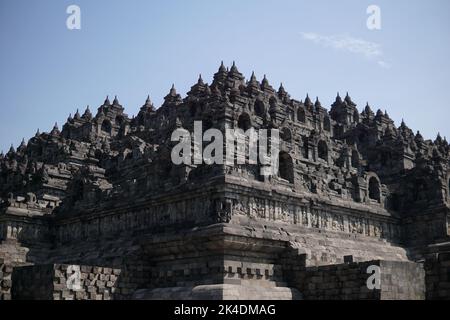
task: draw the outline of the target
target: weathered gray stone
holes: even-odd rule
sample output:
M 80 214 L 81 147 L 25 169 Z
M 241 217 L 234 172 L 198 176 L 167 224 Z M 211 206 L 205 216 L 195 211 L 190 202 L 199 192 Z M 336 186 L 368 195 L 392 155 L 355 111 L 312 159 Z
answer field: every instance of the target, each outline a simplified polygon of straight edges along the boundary
M 247 83 L 234 64 L 229 71 L 222 65 L 209 86 L 200 78 L 183 100 L 173 87 L 157 111 L 148 98 L 135 118 L 128 118 L 117 98 L 111 103 L 107 97 L 94 116 L 89 110 L 69 118 L 60 131 L 57 125 L 48 133 L 38 133 L 26 143 L 0 157 L 0 247 L 2 299 L 13 297 L 26 298 L 25 286 L 33 287 L 28 297 L 35 299 L 126 299 L 162 295 L 172 298 L 299 298 L 298 289 L 305 299 L 397 299 L 420 298 L 425 280 L 428 298 L 448 298 L 450 174 L 450 147 L 445 139 L 424 140 L 420 133 L 415 134 L 403 123 L 397 128 L 387 114 L 379 111 L 375 114 L 368 105 L 360 113 L 349 96 L 336 98 L 329 111 L 307 97 L 304 102 L 292 99 L 282 86 L 276 93 L 265 77 L 260 84 L 253 75 Z M 181 127 L 193 132 L 195 120 L 202 120 L 203 129 L 215 128 L 223 132 L 228 128 L 280 129 L 280 168 L 276 176 L 261 176 L 262 164 L 222 165 L 191 164 L 175 165 L 170 161 L 172 131 Z M 388 271 L 385 286 L 378 295 L 365 291 L 361 283 L 364 274 L 360 268 L 368 261 L 380 261 L 381 267 Z M 68 269 L 79 266 L 82 291 L 66 290 Z M 410 262 L 426 262 L 426 278 L 421 277 L 420 266 Z M 33 268 L 34 277 L 26 276 L 25 268 Z M 307 277 L 308 281 L 300 285 L 296 279 Z M 407 269 L 417 277 L 408 278 Z

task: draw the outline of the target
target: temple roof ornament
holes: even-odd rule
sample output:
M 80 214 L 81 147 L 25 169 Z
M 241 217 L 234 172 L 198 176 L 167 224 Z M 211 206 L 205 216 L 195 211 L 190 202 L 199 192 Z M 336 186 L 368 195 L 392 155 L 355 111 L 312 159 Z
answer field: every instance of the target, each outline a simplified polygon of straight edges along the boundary
M 121 103 L 120 105 L 117 95 L 115 95 L 115 97 L 113 101 L 113 104 L 112 105 L 117 107 L 121 107 Z
M 92 113 L 90 111 L 89 106 L 88 104 L 82 116 L 82 118 L 88 120 L 92 119 Z
M 315 104 L 314 104 L 317 109 L 322 107 L 321 102 L 320 102 L 318 97 L 316 97 Z
M 309 95 L 308 93 L 305 99 L 304 105 L 308 107 L 312 107 L 313 105 L 311 100 L 309 96 Z
M 168 94 L 164 98 L 164 104 L 171 103 L 177 103 L 182 101 L 181 97 L 177 92 L 173 83 L 172 86 Z
M 60 133 L 57 122 L 56 121 L 51 132 L 49 133 L 52 135 L 59 135 Z
M 340 95 L 338 91 L 337 94 L 335 101 L 335 104 L 342 104 L 343 102 L 342 97 L 341 99 Z

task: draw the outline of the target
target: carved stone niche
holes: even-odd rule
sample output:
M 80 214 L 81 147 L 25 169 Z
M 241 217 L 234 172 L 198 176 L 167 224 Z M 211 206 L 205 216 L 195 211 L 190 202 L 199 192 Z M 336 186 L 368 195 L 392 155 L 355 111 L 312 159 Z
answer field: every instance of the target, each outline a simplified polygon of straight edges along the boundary
M 35 205 L 37 202 L 37 198 L 35 194 L 30 192 L 26 194 L 26 200 L 27 204 Z

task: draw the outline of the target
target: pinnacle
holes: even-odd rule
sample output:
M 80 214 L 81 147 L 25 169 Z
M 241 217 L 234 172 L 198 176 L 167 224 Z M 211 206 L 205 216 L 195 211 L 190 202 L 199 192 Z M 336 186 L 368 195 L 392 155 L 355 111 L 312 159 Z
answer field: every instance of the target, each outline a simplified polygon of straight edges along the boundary
M 204 83 L 203 78 L 202 80 L 202 75 L 200 74 L 199 73 L 198 84 L 203 85 Z
M 224 65 L 223 61 L 222 59 L 221 64 L 219 68 L 219 72 L 225 72 L 226 70 L 225 66 Z

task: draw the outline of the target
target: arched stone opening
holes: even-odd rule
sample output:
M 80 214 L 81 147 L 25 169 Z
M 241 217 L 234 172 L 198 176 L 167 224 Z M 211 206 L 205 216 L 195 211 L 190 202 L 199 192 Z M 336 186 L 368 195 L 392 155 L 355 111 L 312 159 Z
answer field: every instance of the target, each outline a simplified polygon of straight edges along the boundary
M 242 130 L 246 131 L 251 128 L 251 123 L 249 115 L 246 113 L 244 113 L 240 115 L 238 119 L 238 128 L 242 129 Z
M 353 149 L 352 154 L 351 161 L 352 167 L 356 168 L 360 167 L 359 166 L 360 157 L 358 151 L 354 150 Z
M 326 116 L 323 121 L 323 126 L 324 130 L 329 132 L 331 129 L 331 125 L 330 118 L 327 116 Z
M 304 136 L 303 138 L 302 136 L 303 148 L 301 149 L 303 157 L 303 158 L 308 159 L 309 157 L 309 141 L 308 137 Z
M 255 114 L 260 117 L 264 117 L 265 113 L 266 113 L 266 109 L 263 102 L 259 100 L 258 99 L 255 103 L 254 108 Z
M 297 120 L 302 123 L 305 123 L 306 121 L 306 117 L 305 110 L 303 108 L 299 108 L 297 112 Z
M 279 177 L 288 181 L 291 183 L 294 183 L 293 161 L 291 157 L 288 153 L 284 152 L 280 152 L 279 155 Z
M 280 137 L 283 141 L 288 142 L 292 142 L 292 135 L 290 129 L 286 128 L 283 128 L 281 132 L 281 136 Z
M 325 141 L 321 140 L 318 144 L 318 157 L 323 160 L 328 161 L 328 147 Z
M 115 119 L 115 121 L 116 125 L 120 127 L 122 124 L 124 120 L 124 118 L 122 116 L 118 115 Z
M 111 134 L 112 126 L 111 127 L 111 122 L 109 120 L 105 120 L 102 122 L 101 129 L 102 131 L 106 133 Z
M 380 184 L 377 178 L 373 177 L 372 176 L 369 180 L 369 189 L 368 187 L 369 193 L 369 199 L 373 200 L 380 201 L 381 197 L 380 190 Z

